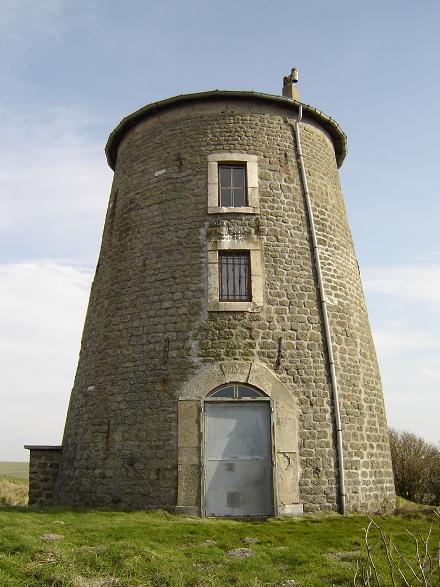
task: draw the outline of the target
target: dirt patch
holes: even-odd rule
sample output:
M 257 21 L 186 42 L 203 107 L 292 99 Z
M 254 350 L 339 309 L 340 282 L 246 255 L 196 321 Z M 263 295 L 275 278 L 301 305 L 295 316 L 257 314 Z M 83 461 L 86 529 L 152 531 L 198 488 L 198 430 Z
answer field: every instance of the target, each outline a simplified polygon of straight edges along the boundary
M 52 565 L 57 564 L 60 560 L 60 554 L 55 550 L 45 548 L 40 550 L 36 551 L 35 556 L 35 560 L 37 564 L 42 565 Z
M 90 578 L 79 576 L 74 578 L 73 583 L 73 587 L 122 587 L 122 585 L 118 579 L 113 577 L 105 578 Z

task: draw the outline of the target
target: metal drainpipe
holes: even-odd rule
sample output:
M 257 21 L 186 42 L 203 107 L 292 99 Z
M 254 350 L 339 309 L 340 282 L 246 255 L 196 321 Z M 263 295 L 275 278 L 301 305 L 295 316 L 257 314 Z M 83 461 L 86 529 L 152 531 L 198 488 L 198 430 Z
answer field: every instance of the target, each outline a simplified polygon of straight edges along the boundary
M 294 128 L 298 159 L 304 195 L 306 203 L 308 221 L 312 239 L 313 249 L 320 295 L 323 318 L 328 359 L 329 364 L 335 416 L 335 422 L 337 445 L 340 500 L 340 510 L 341 514 L 346 514 L 345 474 L 344 473 L 344 460 L 342 438 L 342 429 L 340 412 L 338 386 L 337 381 L 329 320 L 324 287 L 318 246 L 314 219 L 305 169 L 304 159 L 302 151 L 300 138 L 299 125 L 302 119 L 302 105 L 299 105 L 299 112 L 297 121 L 294 124 Z

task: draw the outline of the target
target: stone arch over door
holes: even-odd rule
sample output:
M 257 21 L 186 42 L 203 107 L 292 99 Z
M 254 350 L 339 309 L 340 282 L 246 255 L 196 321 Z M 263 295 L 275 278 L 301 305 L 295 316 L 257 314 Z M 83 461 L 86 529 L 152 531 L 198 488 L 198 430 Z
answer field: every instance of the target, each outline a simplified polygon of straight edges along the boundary
M 274 372 L 260 362 L 226 361 L 204 367 L 181 387 L 178 399 L 178 502 L 176 508 L 176 512 L 192 515 L 201 515 L 201 492 L 203 468 L 202 454 L 203 438 L 203 424 L 202 419 L 204 398 L 214 389 L 229 383 L 238 383 L 247 384 L 259 389 L 271 399 L 274 411 L 274 428 L 273 432 L 274 452 L 274 506 L 275 515 L 285 516 L 302 514 L 303 508 L 299 501 L 298 423 L 296 399 L 287 386 L 283 384 Z

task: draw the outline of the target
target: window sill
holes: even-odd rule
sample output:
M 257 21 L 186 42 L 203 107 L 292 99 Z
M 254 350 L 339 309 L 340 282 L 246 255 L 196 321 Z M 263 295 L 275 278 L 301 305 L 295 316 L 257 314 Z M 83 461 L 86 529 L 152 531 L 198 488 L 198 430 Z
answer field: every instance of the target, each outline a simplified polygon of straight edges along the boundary
M 208 311 L 213 312 L 225 311 L 230 312 L 259 312 L 262 308 L 262 304 L 259 304 L 253 301 L 237 302 L 221 302 L 217 301 L 215 302 L 208 302 Z
M 225 207 L 217 206 L 213 207 L 209 206 L 208 209 L 208 214 L 259 214 L 259 207 L 253 207 L 249 206 L 243 207 Z

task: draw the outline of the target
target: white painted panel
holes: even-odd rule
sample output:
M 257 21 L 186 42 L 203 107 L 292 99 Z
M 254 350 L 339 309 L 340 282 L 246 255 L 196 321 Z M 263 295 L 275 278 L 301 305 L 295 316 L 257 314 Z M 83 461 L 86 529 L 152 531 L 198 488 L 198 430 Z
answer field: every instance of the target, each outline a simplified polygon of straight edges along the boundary
M 268 402 L 210 402 L 205 404 L 206 430 L 205 462 L 206 472 L 205 490 L 206 494 L 206 514 L 216 516 L 265 516 L 273 514 L 270 418 L 270 406 Z

